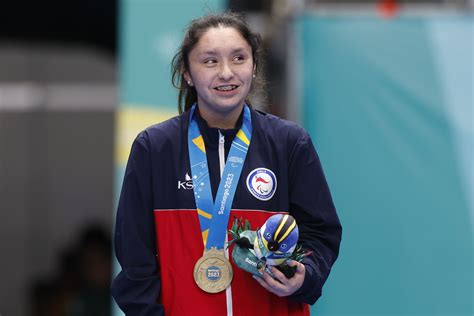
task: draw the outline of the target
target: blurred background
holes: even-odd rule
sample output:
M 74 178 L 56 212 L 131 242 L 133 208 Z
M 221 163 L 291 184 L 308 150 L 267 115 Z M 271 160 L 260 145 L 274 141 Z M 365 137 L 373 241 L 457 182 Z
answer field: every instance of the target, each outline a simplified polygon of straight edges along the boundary
M 244 13 L 250 25 L 264 37 L 266 90 L 255 97 L 255 106 L 299 123 L 310 132 L 321 159 L 344 230 L 341 253 L 319 301 L 311 307 L 312 315 L 473 315 L 474 139 L 474 61 L 474 4 L 472 0 L 395 1 L 265 0 L 242 1 L 150 0 L 110 0 L 73 2 L 16 0 L 2 4 L 0 14 L 0 316 L 47 315 L 122 315 L 109 297 L 109 283 L 117 268 L 111 248 L 115 208 L 131 143 L 141 129 L 177 114 L 176 93 L 170 82 L 170 63 L 189 21 L 210 12 L 230 9 Z

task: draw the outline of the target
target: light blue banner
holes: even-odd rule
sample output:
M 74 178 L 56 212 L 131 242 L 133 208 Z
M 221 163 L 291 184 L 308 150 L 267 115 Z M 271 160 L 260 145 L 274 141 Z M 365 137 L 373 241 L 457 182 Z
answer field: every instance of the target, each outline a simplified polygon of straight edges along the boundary
M 297 27 L 301 56 L 301 82 L 302 116 L 319 152 L 344 229 L 341 254 L 324 289 L 322 298 L 312 309 L 313 315 L 473 315 L 473 176 L 473 104 L 473 20 L 472 16 L 409 18 L 383 20 L 373 17 L 317 17 L 308 15 L 300 17 Z

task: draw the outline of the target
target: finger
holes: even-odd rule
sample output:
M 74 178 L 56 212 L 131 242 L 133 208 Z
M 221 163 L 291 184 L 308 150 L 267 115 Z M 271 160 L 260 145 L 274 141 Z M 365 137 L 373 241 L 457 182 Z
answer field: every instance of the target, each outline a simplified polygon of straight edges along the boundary
M 275 280 L 273 276 L 266 271 L 264 271 L 264 272 L 261 277 L 262 277 L 269 286 L 276 287 L 281 284 L 279 281 Z M 273 273 L 272 269 L 271 272 Z
M 299 262 L 294 261 L 297 263 L 297 271 L 295 272 L 300 273 L 305 273 L 305 265 Z
M 274 267 L 271 267 L 271 271 L 274 276 L 280 283 L 284 284 L 288 283 L 288 279 L 281 271 Z
M 256 280 L 256 281 L 262 285 L 263 285 L 264 281 L 261 277 L 254 275 L 251 276 Z
M 294 260 L 289 260 L 285 263 L 289 266 L 292 266 L 290 267 L 296 266 L 296 273 L 301 273 L 305 272 L 305 268 L 304 264 L 301 263 Z
M 275 280 L 272 276 L 272 275 L 265 271 L 261 277 L 268 287 L 272 289 L 270 291 L 280 296 L 282 292 L 283 293 L 284 293 L 286 289 L 286 285 L 284 285 L 277 280 Z

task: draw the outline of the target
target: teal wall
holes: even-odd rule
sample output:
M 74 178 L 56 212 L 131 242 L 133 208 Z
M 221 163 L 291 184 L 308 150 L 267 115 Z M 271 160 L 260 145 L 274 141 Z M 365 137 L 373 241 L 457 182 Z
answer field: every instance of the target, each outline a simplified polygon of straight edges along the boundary
M 212 12 L 220 11 L 224 8 L 223 0 L 121 0 L 120 35 L 120 76 L 121 102 L 123 106 L 134 105 L 143 105 L 162 106 L 177 109 L 176 90 L 171 86 L 170 66 L 171 60 L 176 52 L 183 37 L 185 28 L 191 20 Z
M 324 289 L 322 298 L 311 308 L 314 315 L 473 315 L 473 233 L 474 221 L 473 184 L 474 180 L 473 165 L 473 17 L 458 17 L 400 18 L 393 20 L 383 20 L 373 17 L 320 17 L 305 15 L 300 17 L 296 27 L 299 44 L 300 92 L 303 123 L 312 136 L 322 161 L 344 229 L 340 256 Z

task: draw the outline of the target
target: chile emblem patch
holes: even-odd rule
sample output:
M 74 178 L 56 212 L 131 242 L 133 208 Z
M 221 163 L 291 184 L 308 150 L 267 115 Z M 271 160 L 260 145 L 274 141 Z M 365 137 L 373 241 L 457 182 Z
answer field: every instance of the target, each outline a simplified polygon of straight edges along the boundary
M 277 186 L 277 180 L 275 174 L 270 170 L 266 168 L 257 168 L 250 172 L 246 181 L 247 187 L 251 194 L 258 199 L 264 201 L 270 200 L 273 196 L 276 190 Z

